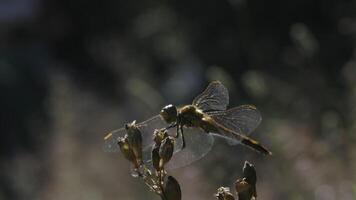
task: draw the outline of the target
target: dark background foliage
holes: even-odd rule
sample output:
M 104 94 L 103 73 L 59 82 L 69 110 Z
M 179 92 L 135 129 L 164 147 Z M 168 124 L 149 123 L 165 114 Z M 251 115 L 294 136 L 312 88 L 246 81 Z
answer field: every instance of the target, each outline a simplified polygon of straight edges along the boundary
M 142 120 L 154 114 L 166 103 L 187 104 L 212 80 L 219 79 L 229 88 L 232 106 L 247 103 L 256 104 L 265 119 L 253 136 L 272 149 L 274 156 L 267 158 L 240 146 L 229 146 L 218 140 L 211 153 L 199 162 L 172 172 L 182 186 L 183 199 L 213 199 L 212 193 L 221 185 L 231 186 L 236 177 L 240 177 L 243 161 L 248 160 L 255 164 L 258 176 L 257 190 L 261 199 L 355 199 L 356 150 L 355 146 L 356 114 L 356 63 L 355 50 L 356 24 L 356 2 L 351 0 L 333 1 L 313 0 L 273 1 L 240 0 L 212 1 L 77 1 L 12 0 L 0 2 L 0 86 L 1 90 L 0 199 L 156 199 L 154 195 L 145 190 L 143 184 L 129 176 L 129 167 L 120 154 L 108 154 L 101 151 L 102 136 L 109 130 L 121 127 L 124 123 L 134 119 Z

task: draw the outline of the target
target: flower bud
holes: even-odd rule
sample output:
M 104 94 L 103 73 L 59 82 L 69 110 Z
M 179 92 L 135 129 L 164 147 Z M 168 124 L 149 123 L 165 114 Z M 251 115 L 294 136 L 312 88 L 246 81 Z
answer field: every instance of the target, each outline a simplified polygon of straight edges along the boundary
M 170 137 L 168 137 L 163 140 L 159 150 L 159 155 L 161 159 L 160 160 L 159 167 L 162 169 L 164 165 L 165 164 L 171 159 L 173 155 L 174 147 L 173 141 L 175 141 Z
M 251 164 L 247 161 L 246 160 L 243 168 L 243 172 L 245 179 L 246 177 L 246 182 L 250 184 L 251 185 L 255 185 L 257 181 L 256 171 L 253 165 Z
M 153 137 L 154 135 L 154 140 L 156 144 L 160 145 L 163 140 L 167 137 L 168 137 L 168 134 L 166 129 L 155 129 L 154 132 Z
M 159 145 L 155 144 L 154 143 L 151 153 L 151 158 L 153 167 L 157 170 L 155 171 L 159 171 L 161 170 L 159 165 L 160 161 L 159 151 L 160 147 Z
M 168 176 L 168 177 L 164 185 L 164 193 L 167 200 L 181 200 L 181 189 L 179 184 L 177 180 L 171 176 Z
M 118 140 L 118 144 L 122 153 L 126 159 L 133 163 L 135 167 L 138 167 L 138 164 L 135 156 L 133 151 L 130 146 L 128 142 L 127 135 L 124 136 L 126 137 L 121 138 Z
M 136 125 L 134 120 L 131 124 L 127 124 L 126 123 L 125 128 L 127 132 L 127 138 L 129 145 L 132 150 L 139 165 L 142 164 L 142 136 L 140 131 Z
M 253 165 L 246 161 L 245 162 L 243 169 L 243 175 L 244 175 L 243 179 L 238 179 L 235 183 L 235 188 L 238 194 L 238 196 L 239 200 L 249 200 L 255 198 L 257 198 L 256 185 L 257 180 L 256 171 Z

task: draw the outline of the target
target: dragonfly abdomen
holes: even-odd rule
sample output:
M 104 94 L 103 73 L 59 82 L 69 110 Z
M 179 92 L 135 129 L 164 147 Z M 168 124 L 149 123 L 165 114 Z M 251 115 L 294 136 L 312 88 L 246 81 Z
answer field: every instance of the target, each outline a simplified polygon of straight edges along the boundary
M 261 144 L 254 140 L 249 138 L 243 138 L 241 141 L 241 143 L 261 153 L 267 155 L 272 155 L 272 153 L 264 147 Z
M 225 127 L 214 121 L 215 122 L 211 124 L 214 124 L 216 131 L 215 133 L 219 134 L 228 138 L 238 141 L 254 150 L 266 155 L 270 155 L 272 154 L 268 149 L 263 146 L 258 142 L 257 141 L 246 136 L 235 132 Z

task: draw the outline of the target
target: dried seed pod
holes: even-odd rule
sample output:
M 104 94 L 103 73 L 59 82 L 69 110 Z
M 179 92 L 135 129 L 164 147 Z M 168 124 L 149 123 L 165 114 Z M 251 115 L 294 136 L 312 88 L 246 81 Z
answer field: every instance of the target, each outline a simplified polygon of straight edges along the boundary
M 159 150 L 160 161 L 159 165 L 161 169 L 163 168 L 164 164 L 165 164 L 172 158 L 174 149 L 174 143 L 173 145 L 174 140 L 170 137 L 168 137 L 163 140 Z
M 246 160 L 243 169 L 243 171 L 244 177 L 246 181 L 251 187 L 251 193 L 253 197 L 257 198 L 257 193 L 256 188 L 257 178 L 256 171 L 253 165 L 251 164 L 247 161 Z
M 157 145 L 160 145 L 163 140 L 168 137 L 168 134 L 166 129 L 155 129 L 154 132 L 153 137 L 154 135 L 154 140 Z
M 137 160 L 132 149 L 131 148 L 128 142 L 127 135 L 124 136 L 126 137 L 118 139 L 118 144 L 120 148 L 120 150 L 126 159 L 130 161 L 130 162 L 134 164 L 135 168 L 139 167 L 138 166 Z
M 257 180 L 256 171 L 253 165 L 246 161 L 245 162 L 243 169 L 244 178 L 242 179 L 238 179 L 235 183 L 235 188 L 238 194 L 238 196 L 239 200 L 248 200 L 255 199 L 257 198 L 256 185 Z
M 220 187 L 219 189 L 218 187 L 217 194 L 216 192 L 215 197 L 219 200 L 235 200 L 234 196 L 231 193 L 229 188 L 227 187 Z
M 167 200 L 181 200 L 181 190 L 180 186 L 178 182 L 174 177 L 170 176 L 169 175 L 164 185 L 164 194 Z
M 159 153 L 160 145 L 154 144 L 151 152 L 151 158 L 153 167 L 157 170 L 155 171 L 160 171 L 160 165 L 159 167 L 160 159 Z
M 256 171 L 253 165 L 248 162 L 249 161 L 245 161 L 243 169 L 243 173 L 245 178 L 246 178 L 246 182 L 250 184 L 251 185 L 255 185 L 257 181 Z
M 257 198 L 253 195 L 252 190 L 248 189 L 249 190 L 246 190 L 242 192 L 238 193 L 238 199 L 241 200 L 253 200 Z
M 140 166 L 142 163 L 142 137 L 141 132 L 138 128 L 135 123 L 135 121 L 134 121 L 130 124 L 126 124 L 125 127 L 127 134 L 128 142 L 137 160 L 137 162 Z

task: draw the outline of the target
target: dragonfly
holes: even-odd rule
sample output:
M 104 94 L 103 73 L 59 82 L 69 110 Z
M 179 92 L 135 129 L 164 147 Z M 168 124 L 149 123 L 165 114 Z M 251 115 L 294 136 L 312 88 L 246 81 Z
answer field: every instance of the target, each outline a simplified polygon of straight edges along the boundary
M 144 162 L 149 162 L 151 155 L 151 148 L 153 144 L 153 134 L 155 129 L 166 128 L 169 135 L 174 135 L 177 139 L 175 143 L 174 155 L 171 161 L 167 164 L 167 168 L 173 169 L 185 166 L 204 157 L 211 149 L 215 140 L 214 137 L 218 137 L 226 139 L 231 144 L 242 144 L 256 151 L 265 155 L 271 155 L 271 152 L 257 141 L 247 136 L 251 133 L 258 127 L 261 122 L 262 118 L 260 113 L 256 107 L 252 105 L 241 105 L 233 108 L 227 109 L 229 102 L 229 96 L 227 88 L 219 81 L 212 81 L 204 91 L 195 98 L 191 104 L 178 107 L 171 104 L 163 107 L 159 114 L 145 121 L 136 124 L 142 134 L 143 158 Z M 119 148 L 117 144 L 119 138 L 123 137 L 127 133 L 124 127 L 107 134 L 104 138 L 104 150 L 108 152 L 118 152 Z

